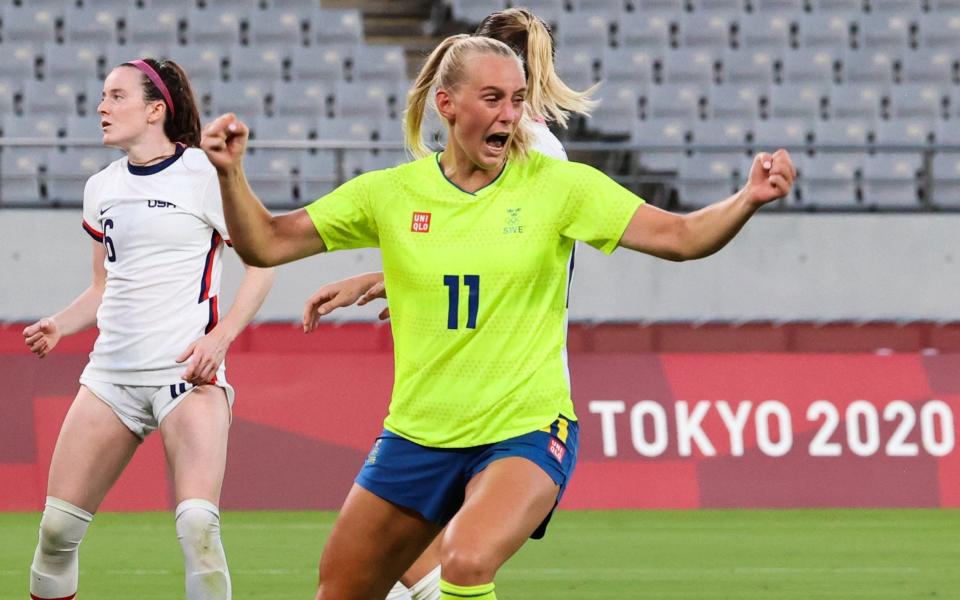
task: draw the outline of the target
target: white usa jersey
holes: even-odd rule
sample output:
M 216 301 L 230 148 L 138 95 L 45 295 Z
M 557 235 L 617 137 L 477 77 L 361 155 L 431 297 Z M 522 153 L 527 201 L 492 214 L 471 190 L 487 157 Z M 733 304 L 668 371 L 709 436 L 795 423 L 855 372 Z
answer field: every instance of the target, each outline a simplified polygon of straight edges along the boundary
M 551 131 L 547 125 L 539 121 L 531 121 L 528 126 L 534 134 L 532 149 L 550 157 L 562 160 L 567 160 L 567 155 L 561 143 Z
M 147 168 L 130 165 L 126 158 L 119 159 L 89 179 L 84 190 L 83 228 L 106 248 L 106 284 L 102 302 L 97 312 L 98 337 L 83 376 L 94 380 L 126 385 L 168 385 L 178 382 L 187 365 L 174 361 L 192 343 L 214 327 L 219 317 L 218 296 L 220 290 L 221 256 L 227 233 L 216 172 L 201 149 L 179 147 L 175 156 Z M 217 379 L 223 379 L 223 365 Z

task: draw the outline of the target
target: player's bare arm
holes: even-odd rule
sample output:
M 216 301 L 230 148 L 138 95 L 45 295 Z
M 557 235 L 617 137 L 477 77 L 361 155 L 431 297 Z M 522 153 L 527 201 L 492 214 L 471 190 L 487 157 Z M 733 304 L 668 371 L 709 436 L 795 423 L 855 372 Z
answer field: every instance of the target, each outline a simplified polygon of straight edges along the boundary
M 324 244 L 306 211 L 302 209 L 282 215 L 274 216 L 267 210 L 254 193 L 245 176 L 241 162 L 249 132 L 245 124 L 229 112 L 211 122 L 203 131 L 201 146 L 211 162 L 217 169 L 225 217 L 234 247 L 245 263 L 258 267 L 276 266 L 325 251 Z
M 377 297 L 385 297 L 382 272 L 369 272 L 347 278 L 321 286 L 305 303 L 302 323 L 305 334 L 315 330 L 321 317 L 329 314 L 337 309 L 355 304 L 362 305 Z
M 726 199 L 685 215 L 674 214 L 646 204 L 639 207 L 620 240 L 618 245 L 673 261 L 682 261 L 706 257 L 718 251 L 732 239 L 755 212 L 763 205 L 788 195 L 796 176 L 796 171 L 788 152 L 782 148 L 772 154 L 760 153 L 754 159 L 748 181 L 742 189 Z

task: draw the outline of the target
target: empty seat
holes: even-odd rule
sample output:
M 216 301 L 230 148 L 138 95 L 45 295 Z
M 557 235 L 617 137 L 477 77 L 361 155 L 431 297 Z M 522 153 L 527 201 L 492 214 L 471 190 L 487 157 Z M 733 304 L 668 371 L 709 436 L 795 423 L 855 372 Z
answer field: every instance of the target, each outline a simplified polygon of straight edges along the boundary
M 946 91 L 942 86 L 931 84 L 904 84 L 892 87 L 887 97 L 889 102 L 888 114 L 891 119 L 922 119 L 933 121 L 940 117 L 944 112 L 947 104 Z
M 713 14 L 696 12 L 694 13 L 684 13 L 679 23 L 679 35 L 680 45 L 686 47 L 705 47 L 719 49 L 730 47 L 730 31 L 731 25 L 729 13 L 723 12 Z
M 65 137 L 74 140 L 81 140 L 93 142 L 99 142 L 102 140 L 103 132 L 100 126 L 100 118 L 97 116 L 89 116 L 69 115 L 66 120 L 65 125 Z
M 737 120 L 748 122 L 752 122 L 759 118 L 759 114 L 761 99 L 766 96 L 766 88 L 759 88 L 754 85 L 726 85 L 713 86 L 709 89 L 708 108 L 709 119 L 726 121 Z
M 229 58 L 229 69 L 230 79 L 238 81 L 256 80 L 262 82 L 271 83 L 282 78 L 287 59 L 285 55 L 286 50 L 280 47 L 270 46 L 240 46 L 231 48 Z
M 920 49 L 904 53 L 901 63 L 901 80 L 905 82 L 918 83 L 933 83 L 945 86 L 954 82 L 957 69 L 957 61 L 954 51 L 946 49 Z
M 226 56 L 223 48 L 216 45 L 196 45 L 171 47 L 168 57 L 183 68 L 194 85 L 200 80 L 205 80 L 209 83 L 222 79 L 224 62 L 226 62 Z
M 748 140 L 748 130 L 743 122 L 735 121 L 699 121 L 693 124 L 692 139 L 697 146 L 723 146 L 730 147 L 730 151 L 737 152 L 738 147 L 741 154 L 745 152 L 745 146 Z
M 934 155 L 932 163 L 931 183 L 932 187 L 929 196 L 930 203 L 938 207 L 960 208 L 960 153 L 950 153 L 942 152 Z
M 353 71 L 354 79 L 365 80 L 390 81 L 396 82 L 401 81 L 407 81 L 406 72 L 406 62 L 403 46 L 375 46 L 361 45 L 357 50 Z
M 803 83 L 812 83 L 828 85 L 834 81 L 835 67 L 835 61 L 831 52 L 819 49 L 800 49 L 784 53 L 781 63 L 781 81 L 788 84 Z
M 287 156 L 277 155 L 266 149 L 259 149 L 255 152 L 248 154 L 244 159 L 244 167 L 247 178 L 253 190 L 259 199 L 269 206 L 278 204 L 282 205 L 289 204 L 294 200 L 294 165 Z
M 666 49 L 670 42 L 670 15 L 650 14 L 650 12 L 635 8 L 633 12 L 623 14 L 617 22 L 617 39 L 621 47 L 646 49 L 657 52 Z
M 799 175 L 797 179 L 798 192 L 805 207 L 850 209 L 859 207 L 858 196 L 858 177 L 862 169 L 863 155 L 858 153 L 829 153 L 819 152 L 814 157 L 797 156 Z
M 691 83 L 709 86 L 714 80 L 715 66 L 714 53 L 708 50 L 692 48 L 682 48 L 674 50 L 668 50 L 663 57 L 663 73 L 662 78 L 665 83 L 672 84 L 680 84 Z
M 522 4 L 517 2 L 511 1 L 507 5 L 525 7 L 547 23 L 553 25 L 557 25 L 565 9 L 564 4 L 564 0 L 525 0 Z M 489 13 L 497 9 L 489 8 Z M 486 3 L 476 3 L 479 4 L 488 4 Z
M 0 80 L 0 114 L 13 114 L 18 96 L 22 96 L 22 81 L 18 79 L 10 79 L 4 78 Z
M 619 18 L 620 15 L 626 13 L 626 5 L 624 0 L 572 0 L 572 12 L 583 12 L 602 13 L 611 19 Z
M 334 119 L 320 122 L 321 126 L 318 131 L 318 138 L 338 143 L 349 142 L 374 142 L 375 132 L 373 125 L 376 121 L 363 120 Z M 342 174 L 347 180 L 363 172 L 364 162 L 371 151 L 367 149 L 348 149 L 346 150 L 338 150 Z
M 22 42 L 6 42 L 0 43 L 0 52 L 4 58 L 0 62 L 0 77 L 9 78 L 14 78 L 23 80 L 35 78 L 38 59 L 36 45 L 32 43 Z
M 771 118 L 778 119 L 803 119 L 812 121 L 818 119 L 824 111 L 825 106 L 824 93 L 825 88 L 818 85 L 801 84 L 792 86 L 775 86 L 770 89 L 768 96 L 768 113 Z
M 941 145 L 956 145 L 960 144 L 960 120 L 954 119 L 938 121 L 935 126 L 934 134 L 934 138 L 937 143 Z
M 303 45 L 310 15 L 303 15 L 295 9 L 271 7 L 267 10 L 258 12 L 248 20 L 248 35 L 250 44 L 286 44 L 292 46 Z
M 905 49 L 908 47 L 910 22 L 904 14 L 865 14 L 857 18 L 854 23 L 855 38 L 863 48 Z
M 946 15 L 933 12 L 920 14 L 918 27 L 920 47 L 933 48 L 954 49 L 960 46 L 960 14 Z
M 169 50 L 167 46 L 161 44 L 143 43 L 138 44 L 133 44 L 108 46 L 105 52 L 105 71 L 107 75 L 114 68 L 122 64 L 133 60 L 147 58 L 161 59 L 169 55 Z
M 68 44 L 83 43 L 93 43 L 103 45 L 117 43 L 117 36 L 118 28 L 116 12 L 104 8 L 78 7 L 71 3 L 66 10 L 64 17 L 64 34 L 65 40 Z
M 654 119 L 635 123 L 631 139 L 632 143 L 641 147 L 636 157 L 638 169 L 642 171 L 660 171 L 675 172 L 680 161 L 685 155 L 685 147 L 692 135 L 689 129 L 690 122 L 678 119 Z
M 69 114 L 78 112 L 78 96 L 80 91 L 76 84 L 66 81 L 41 81 L 29 80 L 24 83 L 24 113 L 29 114 L 48 114 L 59 115 L 64 117 Z
M 333 113 L 335 117 L 349 119 L 358 118 L 376 121 L 388 118 L 391 106 L 391 91 L 385 84 L 362 82 L 358 83 L 338 82 L 334 88 L 334 109 Z
M 731 14 L 744 11 L 746 5 L 745 0 L 691 0 L 689 3 L 694 12 L 714 12 L 718 13 Z
M 875 133 L 874 140 L 875 145 L 882 147 L 921 146 L 926 146 L 932 138 L 936 127 L 932 121 L 919 119 L 900 119 L 902 120 L 882 121 L 876 123 L 874 129 Z
M 780 148 L 786 148 L 793 152 L 802 151 L 807 148 L 812 133 L 809 129 L 813 124 L 799 119 L 770 119 L 754 123 L 752 128 L 753 134 L 753 147 L 755 152 L 765 151 L 770 152 Z
M 859 118 L 874 121 L 880 117 L 882 95 L 884 91 L 871 84 L 860 85 L 848 84 L 850 85 L 835 86 L 828 89 L 829 93 L 827 104 L 827 111 L 830 119 L 843 120 L 854 118 Z
M 326 82 L 314 81 L 304 81 L 284 82 L 280 81 L 273 85 L 273 111 L 275 116 L 307 116 L 313 118 L 318 118 L 326 115 L 333 106 L 328 106 L 332 101 L 332 86 Z
M 46 183 L 47 198 L 62 203 L 78 205 L 82 203 L 85 184 L 89 177 L 95 174 L 122 155 L 120 151 L 109 148 L 97 148 L 72 147 L 62 150 L 49 150 L 47 161 L 47 172 L 44 178 Z
M 737 190 L 740 183 L 740 155 L 731 154 L 697 153 L 690 156 L 683 156 L 678 163 L 677 191 L 680 204 L 686 208 L 698 208 L 711 204 Z
M 862 183 L 862 193 L 863 203 L 867 206 L 910 208 L 919 208 L 917 189 L 917 174 L 920 167 L 920 156 L 915 154 L 889 154 L 880 153 L 866 156 L 864 160 Z
M 610 37 L 610 24 L 607 18 L 600 14 L 562 13 L 556 30 L 558 45 L 570 47 L 583 47 L 593 50 L 601 51 L 602 46 L 609 45 Z
M 18 6 L 7 3 L 0 14 L 2 18 L 4 42 L 27 42 L 37 45 L 54 42 L 56 38 L 56 22 L 62 16 L 54 7 L 38 6 Z
M 317 119 L 307 116 L 276 116 L 272 117 L 260 116 L 254 121 L 253 128 L 258 142 L 290 141 L 303 142 L 317 138 L 316 127 Z M 257 152 L 263 150 L 258 148 Z M 280 152 L 290 152 L 284 150 Z
M 815 126 L 814 137 L 818 148 L 834 146 L 855 147 L 862 147 L 867 143 L 874 127 L 873 121 L 867 118 L 848 117 L 842 119 L 818 121 Z
M 214 11 L 207 9 L 192 8 L 188 13 L 186 31 L 186 35 L 189 45 L 206 45 L 235 46 L 240 44 L 240 36 L 243 18 L 243 12 L 239 9 Z
M 599 66 L 592 53 L 581 48 L 558 48 L 557 57 L 555 64 L 558 74 L 567 85 L 573 89 L 581 90 L 589 88 L 596 82 L 595 72 Z
M 48 81 L 66 81 L 78 86 L 82 85 L 86 80 L 101 77 L 100 64 L 103 59 L 99 48 L 94 45 L 86 44 L 76 44 L 68 45 L 48 44 L 44 49 L 42 65 L 43 78 Z
M 305 204 L 323 196 L 333 190 L 341 179 L 338 175 L 337 157 L 334 151 L 325 149 L 309 152 L 303 152 L 299 155 L 297 184 L 301 203 Z
M 310 16 L 311 34 L 314 42 L 321 45 L 327 45 L 335 43 L 346 44 L 360 44 L 363 38 L 362 16 L 359 10 L 353 9 L 324 9 L 315 9 Z
M 800 47 L 817 49 L 824 48 L 839 52 L 850 46 L 851 32 L 851 18 L 845 14 L 831 14 L 824 12 L 802 13 L 798 20 L 798 38 Z
M 779 14 L 790 16 L 797 14 L 805 10 L 805 0 L 752 0 L 753 10 L 760 13 Z
M 759 48 L 779 50 L 790 46 L 791 22 L 788 16 L 777 13 L 771 14 L 767 13 L 744 14 L 735 21 L 738 42 L 741 47 L 749 49 Z
M 314 45 L 307 47 L 295 47 L 291 59 L 291 70 L 294 79 L 308 81 L 319 80 L 331 83 L 345 78 L 345 65 L 348 58 L 352 58 L 352 54 L 348 53 L 348 48 L 338 44 L 330 45 Z
M 253 119 L 262 115 L 266 112 L 266 98 L 270 89 L 270 84 L 251 79 L 236 81 L 217 81 L 213 83 L 211 90 L 211 110 L 217 115 L 229 112 L 235 113 L 242 119 Z
M 863 4 L 863 0 L 812 0 L 811 4 L 814 13 L 830 13 L 848 15 L 859 14 L 862 10 Z
M 122 31 L 127 44 L 153 44 L 171 47 L 178 43 L 182 25 L 179 11 L 174 7 L 156 7 L 128 10 L 124 19 Z
M 706 107 L 705 88 L 696 85 L 684 84 L 665 85 L 651 87 L 648 91 L 646 105 L 643 112 L 642 117 L 655 120 L 676 119 L 684 119 L 692 121 L 700 118 L 701 112 Z
M 780 61 L 779 55 L 765 49 L 736 50 L 726 49 L 722 56 L 720 76 L 724 83 L 739 85 L 751 84 L 767 86 L 773 83 L 775 64 Z
M 648 14 L 656 14 L 660 13 L 669 15 L 678 13 L 685 9 L 686 0 L 634 0 L 634 9 L 633 13 Z
M 600 103 L 593 111 L 587 122 L 590 127 L 609 134 L 629 135 L 632 131 L 634 122 L 639 118 L 639 109 L 637 92 L 633 86 L 623 85 L 619 86 L 604 86 Z
M 42 159 L 31 149 L 15 147 L 5 148 L 0 158 L 0 169 L 3 175 L 0 179 L 0 204 L 5 205 L 16 203 L 37 203 L 41 197 L 40 178 Z
M 914 14 L 918 13 L 923 10 L 926 10 L 927 0 L 866 0 L 870 13 L 877 13 Z
M 611 84 L 625 84 L 632 85 L 639 90 L 645 89 L 651 84 L 655 57 L 651 52 L 645 49 L 633 47 L 623 47 L 619 48 L 605 48 L 602 61 L 602 81 Z
M 843 55 L 842 72 L 843 82 L 855 84 L 873 84 L 879 86 L 888 86 L 893 82 L 896 64 L 901 54 L 884 49 L 861 49 L 859 50 L 849 50 Z

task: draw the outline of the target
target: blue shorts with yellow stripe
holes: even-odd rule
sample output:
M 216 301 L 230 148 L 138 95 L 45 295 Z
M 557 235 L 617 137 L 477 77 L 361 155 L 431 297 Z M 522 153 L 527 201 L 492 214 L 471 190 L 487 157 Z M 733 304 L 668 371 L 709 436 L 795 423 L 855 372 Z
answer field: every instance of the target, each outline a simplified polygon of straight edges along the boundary
M 546 472 L 559 487 L 557 503 L 562 496 L 575 466 L 578 447 L 578 424 L 561 416 L 548 427 L 496 443 L 464 448 L 435 448 L 419 445 L 385 429 L 376 440 L 356 480 L 357 484 L 385 500 L 417 512 L 430 521 L 442 527 L 452 519 L 463 503 L 467 483 L 495 460 L 517 456 L 530 460 Z M 552 510 L 530 537 L 534 539 L 542 538 L 552 514 Z

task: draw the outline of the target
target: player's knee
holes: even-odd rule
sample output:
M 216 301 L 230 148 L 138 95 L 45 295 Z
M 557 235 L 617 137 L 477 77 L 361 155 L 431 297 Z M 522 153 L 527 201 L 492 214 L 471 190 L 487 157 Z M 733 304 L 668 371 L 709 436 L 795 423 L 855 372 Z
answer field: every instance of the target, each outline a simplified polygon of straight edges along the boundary
M 219 512 L 216 506 L 206 500 L 192 499 L 181 502 L 176 511 L 176 530 L 183 550 L 188 559 L 204 566 L 211 567 L 219 566 L 223 561 L 223 552 L 220 540 L 220 523 Z
M 67 502 L 49 496 L 41 519 L 38 549 L 43 556 L 56 558 L 65 556 L 76 551 L 84 536 L 92 518 L 91 514 Z
M 498 566 L 498 562 L 492 553 L 475 545 L 463 546 L 455 544 L 445 544 L 441 557 L 441 571 L 445 580 L 462 585 L 472 585 L 478 583 L 485 583 L 493 580 Z

